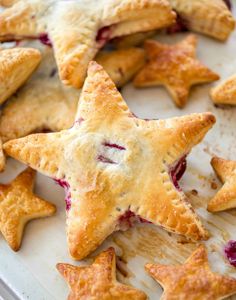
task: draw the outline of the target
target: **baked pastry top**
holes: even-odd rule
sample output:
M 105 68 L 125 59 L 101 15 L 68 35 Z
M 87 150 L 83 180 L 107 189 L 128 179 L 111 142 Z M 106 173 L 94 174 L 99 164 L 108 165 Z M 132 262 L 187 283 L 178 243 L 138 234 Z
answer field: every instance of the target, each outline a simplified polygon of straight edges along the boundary
M 210 94 L 211 98 L 215 104 L 225 104 L 236 105 L 236 75 L 233 75 L 228 78 L 215 87 L 211 89 Z
M 38 65 L 41 59 L 41 54 L 37 49 L 29 48 L 14 48 L 10 49 L 6 49 L 0 50 L 0 105 L 15 92 L 29 77 Z
M 146 264 L 146 271 L 159 283 L 160 283 L 164 290 L 161 300 L 177 300 L 181 299 L 196 300 L 219 300 L 224 299 L 236 293 L 236 278 L 225 276 L 212 272 L 209 265 L 206 248 L 201 244 L 192 254 L 183 265 L 176 266 L 174 265 Z
M 14 251 L 18 251 L 20 247 L 24 228 L 27 222 L 33 219 L 38 218 L 50 216 L 54 214 L 57 208 L 52 204 L 38 197 L 33 193 L 34 183 L 36 173 L 33 169 L 28 168 L 16 177 L 11 183 L 7 184 L 0 184 L 0 231 L 3 235 L 9 245 Z
M 236 208 L 236 161 L 228 160 L 221 158 L 217 157 L 213 157 L 211 161 L 211 164 L 215 172 L 219 178 L 223 185 L 222 187 L 210 201 L 208 204 L 208 208 L 207 209 L 212 212 L 222 211 L 227 209 Z
M 197 38 L 193 35 L 188 35 L 185 39 L 176 44 L 172 45 L 162 44 L 154 40 L 147 40 L 144 46 L 147 52 L 148 60 L 146 64 L 134 78 L 134 85 L 137 87 L 144 87 L 160 85 L 164 85 L 171 95 L 176 105 L 181 108 L 185 105 L 188 99 L 191 86 L 202 83 L 210 82 L 219 79 L 219 76 L 204 65 L 196 58 L 196 50 Z
M 175 20 L 175 13 L 171 10 L 171 6 L 167 0 L 152 0 L 148 1 L 140 0 L 102 0 L 98 1 L 92 0 L 73 0 L 69 1 L 55 0 L 19 0 L 0 14 L 0 40 L 5 40 L 20 39 L 30 37 L 40 38 L 45 44 L 53 46 L 61 80 L 67 85 L 71 85 L 77 88 L 81 87 L 85 78 L 88 63 L 93 59 L 100 48 L 110 39 L 119 36 L 151 30 L 169 25 Z
M 126 213 L 132 212 L 141 219 L 162 226 L 166 229 L 186 236 L 193 239 L 203 239 L 209 237 L 177 183 L 186 168 L 185 157 L 190 151 L 193 146 L 200 142 L 215 122 L 214 116 L 210 113 L 195 114 L 173 119 L 147 121 L 136 118 L 130 111 L 115 86 L 101 66 L 94 62 L 89 65 L 88 75 L 80 99 L 75 123 L 73 127 L 67 130 L 55 133 L 31 135 L 23 138 L 7 142 L 4 146 L 6 153 L 53 178 L 67 190 L 67 233 L 70 252 L 74 258 L 81 259 L 97 248 L 100 243 L 115 230 L 119 229 Z
M 70 127 L 73 125 L 79 97 L 80 91 L 74 88 L 64 86 L 59 79 L 55 62 L 52 51 L 49 47 L 41 46 L 42 56 L 42 61 L 38 69 L 24 86 L 13 95 L 3 107 L 0 120 L 0 136 L 3 142 L 13 139 L 22 137 L 34 132 L 59 131 Z M 143 49 L 135 48 L 128 48 L 126 49 L 108 52 L 102 51 L 96 56 L 96 60 L 102 64 L 117 86 L 121 87 L 129 81 L 145 62 L 145 54 Z M 5 167 L 5 158 L 3 152 L 0 152 L 0 171 Z M 30 43 L 37 47 L 38 43 Z
M 223 41 L 227 39 L 235 27 L 235 21 L 233 16 L 231 12 L 223 0 L 190 0 L 192 1 L 184 0 L 169 0 L 170 4 L 180 17 L 185 26 L 190 30 L 202 33 Z
M 113 248 L 109 248 L 106 250 L 99 254 L 95 259 L 92 265 L 88 266 L 75 266 L 67 264 L 61 263 L 57 264 L 57 268 L 60 273 L 64 277 L 71 289 L 68 299 L 73 300 L 85 299 L 102 300 L 144 300 L 148 298 L 145 293 L 130 286 L 125 285 L 117 282 L 116 277 L 116 257 L 115 252 Z

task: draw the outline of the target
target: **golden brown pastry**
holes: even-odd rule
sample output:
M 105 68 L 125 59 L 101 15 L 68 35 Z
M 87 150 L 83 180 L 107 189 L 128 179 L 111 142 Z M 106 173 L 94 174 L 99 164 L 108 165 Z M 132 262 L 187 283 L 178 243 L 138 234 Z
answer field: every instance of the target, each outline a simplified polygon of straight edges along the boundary
M 169 1 L 173 8 L 177 13 L 183 21 L 186 27 L 190 30 L 202 33 L 223 41 L 227 39 L 235 27 L 235 21 L 233 16 L 223 0 L 169 0 Z
M 5 49 L 0 51 L 0 104 L 2 103 L 10 96 L 25 82 L 35 69 L 38 65 L 41 59 L 41 55 L 39 51 L 35 49 L 29 48 L 14 48 L 10 49 Z
M 72 128 L 56 133 L 36 134 L 8 142 L 3 146 L 7 154 L 29 165 L 33 168 L 55 179 L 66 191 L 67 215 L 67 238 L 71 255 L 77 259 L 82 259 L 98 247 L 112 232 L 121 228 L 123 223 L 131 218 L 144 222 L 150 222 L 161 226 L 167 230 L 181 234 L 193 239 L 208 239 L 208 234 L 187 200 L 178 183 L 186 168 L 186 156 L 194 145 L 198 144 L 215 122 L 214 116 L 210 113 L 203 113 L 164 120 L 144 120 L 136 118 L 130 111 L 127 105 L 111 80 L 102 67 L 93 61 L 89 66 L 88 73 L 79 102 L 75 123 Z
M 88 64 L 95 56 L 99 49 L 102 48 L 107 41 L 113 38 L 137 32 L 144 32 L 166 26 L 172 23 L 175 18 L 175 14 L 171 9 L 169 2 L 166 0 L 102 0 L 98 1 L 94 0 L 87 1 L 81 0 L 60 1 L 56 0 L 45 1 L 39 0 L 21 0 L 16 2 L 13 6 L 3 11 L 0 15 L 0 40 L 15 40 L 29 37 L 34 38 L 38 38 L 44 43 L 48 45 L 52 45 L 57 63 L 60 77 L 64 84 L 73 86 L 77 88 L 81 87 L 85 78 Z
M 189 35 L 182 41 L 174 45 L 162 44 L 153 40 L 149 40 L 145 42 L 145 47 L 148 57 L 148 61 L 147 63 L 136 76 L 134 80 L 134 85 L 137 87 L 144 87 L 160 85 L 164 85 L 172 97 L 176 105 L 180 108 L 184 107 L 189 97 L 189 92 L 192 85 L 214 81 L 220 78 L 219 76 L 201 63 L 196 57 L 196 48 L 197 40 L 194 35 Z
M 52 204 L 36 196 L 33 192 L 35 173 L 32 169 L 28 168 L 16 177 L 11 183 L 7 184 L 0 184 L 0 231 L 3 235 L 9 245 L 14 251 L 18 251 L 20 247 L 24 228 L 27 222 L 31 220 L 36 218 L 47 217 L 52 215 L 56 212 L 56 207 Z
M 215 172 L 219 178 L 223 185 L 222 187 L 210 201 L 208 204 L 208 211 L 212 212 L 216 212 L 225 210 L 233 208 L 236 208 L 236 161 L 233 161 L 224 159 L 217 157 L 213 157 L 211 161 L 211 164 Z
M 79 97 L 80 92 L 76 89 L 64 86 L 60 81 L 57 74 L 55 61 L 50 47 L 43 49 L 43 58 L 40 66 L 33 76 L 15 95 L 11 97 L 2 110 L 0 121 L 0 135 L 4 143 L 5 141 L 25 136 L 33 132 L 52 131 L 59 131 L 70 127 L 73 125 Z M 145 63 L 145 57 L 144 50 L 137 48 L 129 48 L 127 49 L 108 52 L 101 51 L 96 58 L 96 59 L 106 70 L 117 86 L 121 87 L 129 81 L 140 67 Z
M 116 259 L 115 252 L 113 248 L 109 248 L 106 250 L 99 254 L 95 259 L 92 265 L 88 266 L 75 266 L 63 263 L 57 264 L 57 268 L 60 273 L 64 277 L 71 289 L 68 300 L 115 300 L 144 300 L 148 298 L 145 293 L 130 286 L 125 285 L 117 282 L 116 277 Z
M 103 67 L 111 78 L 117 87 L 121 87 L 131 80 L 138 71 L 144 66 L 145 62 L 145 51 L 142 49 L 133 47 L 133 48 L 122 49 L 108 52 L 102 51 L 95 58 L 96 62 L 103 66 Z
M 236 105 L 236 74 L 225 80 L 215 87 L 211 89 L 210 94 L 211 98 L 215 104 L 225 104 Z
M 80 91 L 73 88 L 64 86 L 60 81 L 58 77 L 55 61 L 51 49 L 47 47 L 42 49 L 43 55 L 42 61 L 38 69 L 24 86 L 13 96 L 7 102 L 2 109 L 0 120 L 0 136 L 3 142 L 13 139 L 25 136 L 31 133 L 47 131 L 59 131 L 70 127 L 73 125 L 79 97 Z M 127 83 L 145 62 L 145 57 L 144 50 L 137 48 L 128 48 L 126 49 L 108 52 L 102 51 L 97 55 L 96 60 L 100 62 L 105 68 L 117 86 L 121 87 Z M 5 166 L 5 157 L 2 149 L 2 145 L 0 141 L 0 170 L 3 170 Z
M 133 34 L 118 38 L 114 39 L 112 42 L 112 43 L 116 48 L 121 49 L 137 46 L 142 45 L 145 40 L 149 38 L 151 38 L 157 34 L 157 31 L 153 30 L 155 31 L 151 31 L 138 33 Z
M 164 292 L 160 300 L 219 300 L 224 299 L 236 293 L 236 278 L 225 276 L 212 272 L 209 265 L 206 248 L 201 244 L 192 254 L 183 265 L 176 266 L 174 265 L 146 264 L 146 271 L 164 288 Z

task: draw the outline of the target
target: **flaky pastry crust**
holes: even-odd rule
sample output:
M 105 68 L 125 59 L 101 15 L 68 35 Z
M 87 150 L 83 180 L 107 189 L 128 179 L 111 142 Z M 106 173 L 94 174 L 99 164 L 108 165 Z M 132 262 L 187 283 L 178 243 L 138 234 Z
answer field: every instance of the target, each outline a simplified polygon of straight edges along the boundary
M 169 0 L 169 1 L 173 8 L 179 15 L 182 18 L 185 25 L 188 29 L 205 34 L 217 39 L 224 41 L 229 37 L 230 33 L 234 30 L 235 26 L 235 21 L 233 15 L 227 7 L 223 0 L 190 0 L 192 1 L 184 0 Z
M 212 212 L 216 212 L 225 210 L 233 208 L 236 208 L 236 161 L 228 160 L 221 158 L 217 157 L 213 157 L 211 161 L 211 164 L 215 172 L 220 180 L 223 184 L 221 188 L 216 194 L 210 201 L 208 204 L 208 211 Z
M 162 85 L 166 87 L 173 99 L 176 105 L 180 108 L 184 107 L 188 99 L 191 86 L 197 84 L 211 82 L 219 79 L 219 76 L 201 63 L 196 57 L 196 50 L 197 38 L 193 35 L 189 35 L 182 41 L 174 45 L 162 44 L 154 40 L 147 40 L 145 43 L 145 48 L 147 53 L 148 59 L 147 63 L 135 77 L 134 80 L 134 85 L 137 87 L 145 87 Z
M 170 175 L 172 167 L 184 156 L 189 153 L 192 147 L 200 142 L 215 122 L 214 116 L 210 113 L 194 114 L 178 118 L 145 121 L 134 117 L 111 80 L 102 67 L 93 61 L 88 68 L 88 75 L 83 88 L 74 125 L 71 129 L 55 133 L 31 135 L 23 138 L 7 142 L 4 147 L 7 154 L 29 165 L 33 168 L 57 180 L 67 190 L 67 236 L 71 256 L 77 259 L 82 259 L 98 247 L 104 239 L 114 231 L 120 229 L 120 221 L 125 213 L 129 211 L 154 224 L 163 226 L 166 230 L 178 233 L 193 239 L 203 239 L 209 237 L 182 191 L 175 187 Z
M 133 48 L 122 49 L 110 52 L 102 51 L 96 56 L 95 61 L 99 64 L 101 64 L 117 87 L 121 87 L 131 80 L 138 71 L 144 66 L 145 62 L 145 50 L 138 48 L 131 47 Z
M 186 300 L 184 299 L 193 300 L 219 300 L 224 299 L 236 293 L 236 278 L 225 276 L 212 272 L 209 265 L 206 248 L 201 244 L 192 254 L 183 265 L 176 266 L 172 265 L 148 264 L 145 265 L 146 271 L 164 288 L 164 292 L 160 300 Z
M 92 0 L 88 1 L 80 0 L 63 1 L 57 0 L 20 0 L 0 14 L 0 39 L 5 40 L 20 39 L 23 37 L 37 37 L 46 43 L 54 45 L 53 46 L 61 80 L 67 85 L 71 85 L 77 88 L 81 87 L 85 78 L 88 64 L 95 56 L 98 51 L 108 40 L 119 36 L 156 29 L 171 24 L 175 18 L 175 14 L 171 9 L 170 5 L 167 0 L 102 0 L 98 1 Z
M 228 78 L 215 87 L 211 89 L 210 94 L 211 98 L 215 104 L 223 104 L 236 105 L 236 74 L 234 75 L 233 75 Z
M 10 49 L 5 49 L 0 51 L 0 105 L 19 88 L 29 77 L 38 65 L 41 59 L 41 54 L 37 49 L 27 48 L 14 48 Z
M 24 228 L 27 222 L 31 220 L 36 218 L 47 217 L 52 215 L 56 212 L 56 207 L 52 204 L 36 196 L 33 192 L 34 183 L 35 177 L 35 171 L 29 168 L 28 168 L 16 177 L 11 183 L 7 184 L 0 184 L 0 231 L 3 235 L 9 245 L 14 251 L 18 251 L 20 247 Z
M 99 254 L 95 259 L 92 265 L 80 267 L 62 263 L 57 264 L 57 268 L 60 273 L 64 277 L 71 289 L 68 300 L 138 300 L 144 300 L 148 298 L 145 293 L 130 286 L 124 285 L 116 281 L 116 259 L 115 252 L 113 248 L 109 248 L 106 250 Z

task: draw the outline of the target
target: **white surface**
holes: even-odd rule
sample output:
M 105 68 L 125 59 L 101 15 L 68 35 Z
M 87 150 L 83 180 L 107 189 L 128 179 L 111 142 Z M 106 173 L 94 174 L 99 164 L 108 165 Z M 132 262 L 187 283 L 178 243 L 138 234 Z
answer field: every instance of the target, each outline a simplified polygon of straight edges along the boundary
M 36 300 L 66 299 L 68 292 L 66 284 L 55 268 L 56 263 L 61 262 L 78 263 L 71 260 L 68 255 L 65 232 L 65 216 L 64 191 L 51 180 L 39 174 L 37 178 L 36 192 L 41 196 L 57 205 L 58 212 L 54 217 L 33 221 L 27 225 L 21 249 L 18 253 L 13 253 L 9 248 L 3 238 L 0 236 L 0 277 L 5 284 L 0 283 L 0 293 L 4 300 L 13 300 L 15 294 L 18 298 Z M 132 111 L 141 118 L 164 118 L 196 112 L 211 111 L 217 116 L 217 123 L 204 140 L 202 144 L 196 147 L 188 159 L 188 169 L 182 180 L 181 185 L 186 192 L 196 188 L 202 197 L 213 195 L 216 191 L 211 189 L 207 178 L 214 178 L 209 162 L 211 158 L 210 152 L 227 158 L 236 159 L 236 149 L 235 145 L 236 131 L 236 108 L 215 108 L 211 102 L 208 95 L 209 90 L 212 85 L 202 85 L 193 89 L 187 106 L 182 110 L 177 109 L 164 89 L 158 87 L 139 90 L 135 90 L 131 84 L 123 89 L 122 93 Z M 236 72 L 236 31 L 226 43 L 221 43 L 206 37 L 199 36 L 198 55 L 199 59 L 221 75 L 222 79 Z M 207 242 L 208 246 L 217 245 L 218 252 L 214 252 L 209 255 L 213 269 L 229 273 L 233 276 L 236 275 L 236 271 L 224 262 L 221 251 L 225 242 L 222 231 L 228 232 L 227 239 L 232 238 L 236 239 L 235 227 L 236 223 L 236 217 L 229 213 L 223 213 L 215 215 L 208 214 L 204 207 L 197 210 L 205 220 L 206 226 L 214 236 Z M 129 260 L 128 267 L 136 277 L 129 278 L 129 282 L 142 289 L 154 300 L 161 296 L 161 290 L 155 282 L 145 274 L 143 266 L 147 259 L 138 256 Z M 22 169 L 22 165 L 9 158 L 6 171 L 0 175 L 0 182 L 6 182 L 13 178 Z M 156 37 L 161 41 L 174 42 L 181 39 L 184 35 L 177 35 Z M 129 239 L 123 234 L 118 235 L 126 243 L 128 248 L 136 247 L 137 242 Z M 173 253 L 175 259 L 182 261 L 183 259 L 181 251 Z M 136 227 L 132 231 L 132 238 L 139 235 Z M 157 234 L 164 235 L 163 230 L 157 228 Z M 171 246 L 164 251 L 172 253 Z M 117 248 L 118 254 L 122 254 L 122 249 Z M 172 263 L 172 260 L 163 260 L 168 263 Z M 101 245 L 104 249 L 107 244 Z M 142 225 L 147 227 L 152 225 Z

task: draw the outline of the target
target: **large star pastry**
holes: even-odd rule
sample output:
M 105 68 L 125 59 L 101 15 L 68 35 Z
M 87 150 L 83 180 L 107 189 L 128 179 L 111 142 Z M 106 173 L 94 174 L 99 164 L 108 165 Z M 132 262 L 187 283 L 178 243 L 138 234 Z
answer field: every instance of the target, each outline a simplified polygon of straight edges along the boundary
M 109 248 L 106 250 L 99 254 L 95 259 L 92 265 L 88 266 L 76 266 L 68 264 L 62 263 L 57 264 L 57 268 L 60 273 L 64 277 L 71 289 L 68 299 L 69 300 L 93 299 L 94 300 L 144 300 L 148 298 L 145 293 L 130 286 L 124 285 L 116 281 L 116 257 L 115 252 L 113 248 Z
M 18 251 L 20 247 L 24 228 L 27 222 L 31 220 L 36 218 L 47 217 L 52 215 L 56 212 L 56 207 L 52 204 L 36 196 L 33 192 L 34 183 L 35 177 L 35 171 L 29 168 L 28 168 L 16 177 L 11 183 L 7 184 L 0 184 L 0 231 L 3 235 L 9 245 L 14 251 Z
M 102 0 L 98 1 L 94 0 L 87 1 L 79 0 L 64 1 L 60 0 L 19 0 L 14 2 L 13 6 L 4 10 L 0 15 L 0 40 L 14 40 L 26 38 L 40 38 L 42 42 L 53 46 L 61 80 L 67 85 L 71 85 L 77 88 L 81 87 L 85 78 L 88 64 L 95 56 L 99 49 L 109 40 L 115 37 L 140 32 L 156 29 L 170 25 L 175 19 L 175 13 L 171 10 L 171 6 L 167 0 L 151 0 L 147 1 L 133 0 Z
M 36 134 L 7 142 L 4 146 L 6 153 L 37 170 L 53 178 L 65 188 L 67 205 L 67 234 L 70 253 L 75 259 L 82 259 L 98 247 L 113 231 L 118 230 L 122 225 L 122 221 L 135 215 L 143 222 L 147 221 L 161 226 L 167 230 L 181 234 L 193 239 L 206 239 L 208 235 L 184 194 L 178 186 L 178 181 L 183 174 L 186 167 L 185 158 L 193 146 L 199 143 L 215 122 L 215 117 L 210 113 L 203 113 L 164 120 L 144 120 L 136 118 L 130 111 L 127 105 L 106 72 L 96 62 L 91 62 L 88 71 L 88 75 L 83 88 L 79 103 L 75 122 L 72 128 L 56 133 Z
M 212 272 L 209 265 L 206 248 L 201 244 L 192 254 L 183 265 L 176 266 L 174 265 L 146 264 L 146 271 L 164 288 L 164 292 L 160 300 L 186 300 L 184 299 L 193 300 L 219 300 L 224 299 L 236 293 L 236 278 L 225 276 Z
M 134 80 L 134 85 L 137 87 L 145 87 L 162 85 L 166 87 L 173 99 L 176 105 L 181 108 L 185 105 L 188 99 L 191 86 L 194 85 L 214 81 L 220 78 L 219 76 L 204 65 L 196 58 L 196 48 L 197 40 L 194 35 L 189 35 L 182 41 L 174 45 L 162 44 L 153 40 L 149 40 L 145 42 L 145 47 L 148 57 L 147 63 L 136 76 Z
M 211 89 L 210 94 L 211 98 L 215 104 L 221 104 L 232 105 L 236 105 L 236 74 L 234 74 L 220 83 L 220 84 Z
M 219 191 L 216 194 L 210 201 L 208 204 L 208 211 L 212 212 L 216 212 L 225 210 L 233 208 L 236 208 L 236 161 L 228 160 L 221 158 L 217 157 L 213 157 L 211 161 L 211 164 L 215 172 L 219 178 L 223 185 Z

